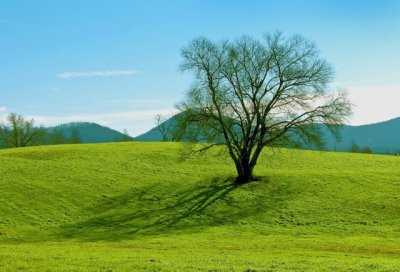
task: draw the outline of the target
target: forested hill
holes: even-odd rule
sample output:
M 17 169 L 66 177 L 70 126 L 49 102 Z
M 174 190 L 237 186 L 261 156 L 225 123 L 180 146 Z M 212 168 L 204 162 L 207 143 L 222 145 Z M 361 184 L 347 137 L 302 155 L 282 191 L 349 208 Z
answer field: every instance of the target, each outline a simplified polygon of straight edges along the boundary
M 350 148 L 353 141 L 361 148 L 368 146 L 371 148 L 374 153 L 398 152 L 400 149 L 400 117 L 382 122 L 372 124 L 357 126 L 343 126 L 341 133 L 341 140 L 337 142 L 331 137 L 329 135 L 326 137 L 327 145 L 326 144 L 328 150 L 349 151 Z
M 75 122 L 69 123 L 59 125 L 55 127 L 49 128 L 49 130 L 56 129 L 60 131 L 63 136 L 69 139 L 74 136 L 79 136 L 80 142 L 85 143 L 94 143 L 111 142 L 127 140 L 133 139 L 124 134 L 120 132 L 104 126 L 95 123 L 83 122 Z
M 326 133 L 325 140 L 326 144 L 325 146 L 327 150 L 334 151 L 349 151 L 353 142 L 355 143 L 361 148 L 369 147 L 375 153 L 385 153 L 387 152 L 392 153 L 400 151 L 400 117 L 388 121 L 365 125 L 357 126 L 353 126 L 345 125 L 341 130 L 341 138 L 338 142 L 330 135 Z M 159 127 L 154 127 L 154 128 L 145 133 L 134 138 L 134 140 L 141 141 L 162 141 L 163 139 Z M 172 117 L 160 125 L 168 128 L 172 131 L 171 127 L 173 127 L 176 123 L 175 117 Z

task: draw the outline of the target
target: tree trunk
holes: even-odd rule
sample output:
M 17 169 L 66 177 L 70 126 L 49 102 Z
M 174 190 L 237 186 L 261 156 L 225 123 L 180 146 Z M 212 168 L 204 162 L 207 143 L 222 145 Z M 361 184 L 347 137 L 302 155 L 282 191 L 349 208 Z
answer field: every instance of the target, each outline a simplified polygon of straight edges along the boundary
M 253 173 L 253 168 L 250 164 L 249 161 L 241 161 L 236 164 L 237 173 L 238 175 L 235 181 L 236 183 L 240 184 L 244 184 L 250 182 L 254 180 Z

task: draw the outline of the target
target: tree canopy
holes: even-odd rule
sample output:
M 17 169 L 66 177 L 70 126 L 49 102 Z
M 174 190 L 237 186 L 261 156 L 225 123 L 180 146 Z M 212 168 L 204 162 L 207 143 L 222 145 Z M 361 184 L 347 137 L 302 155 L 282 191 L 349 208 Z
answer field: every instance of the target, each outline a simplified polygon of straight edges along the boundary
M 185 100 L 178 105 L 178 109 L 185 113 L 179 122 L 179 134 L 191 135 L 191 139 L 206 141 L 212 143 L 203 147 L 204 150 L 215 145 L 225 145 L 236 167 L 237 173 L 237 182 L 244 183 L 254 180 L 253 171 L 261 152 L 265 146 L 288 146 L 303 143 L 311 143 L 318 146 L 323 145 L 321 124 L 325 124 L 333 134 L 337 136 L 337 129 L 351 113 L 351 106 L 344 91 L 330 91 L 329 84 L 333 78 L 333 68 L 325 59 L 321 58 L 315 43 L 299 35 L 287 38 L 278 32 L 271 34 L 265 34 L 261 41 L 248 36 L 244 36 L 234 41 L 224 40 L 216 43 L 204 37 L 196 38 L 181 50 L 183 61 L 180 67 L 182 71 L 190 71 L 194 73 L 194 81 L 186 96 Z

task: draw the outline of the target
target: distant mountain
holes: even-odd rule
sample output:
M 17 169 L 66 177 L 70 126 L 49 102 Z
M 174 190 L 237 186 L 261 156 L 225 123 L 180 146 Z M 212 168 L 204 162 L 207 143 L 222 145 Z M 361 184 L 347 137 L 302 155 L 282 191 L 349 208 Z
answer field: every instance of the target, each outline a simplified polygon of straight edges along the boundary
M 48 130 L 52 130 L 56 129 L 61 132 L 63 136 L 69 139 L 73 137 L 74 135 L 79 137 L 82 143 L 94 143 L 111 142 L 127 140 L 131 140 L 133 139 L 122 133 L 112 129 L 95 123 L 83 122 L 75 122 L 69 123 L 59 125 L 54 127 L 48 128 Z
M 145 133 L 135 137 L 134 138 L 135 141 L 152 142 L 156 142 L 163 141 L 163 138 L 158 126 L 155 127 Z M 172 122 L 172 119 L 170 119 L 165 122 Z
M 164 127 L 164 130 L 169 130 L 169 134 L 167 131 L 167 139 L 171 139 L 172 137 L 171 133 L 176 126 L 177 124 L 177 119 L 179 115 L 183 114 L 184 113 L 180 113 L 176 115 L 175 115 L 167 120 L 161 124 L 153 128 L 145 133 L 140 135 L 133 138 L 136 141 L 154 142 L 163 141 L 163 136 L 161 132 L 162 131 L 161 127 Z
M 341 139 L 337 143 L 334 138 L 328 133 L 326 134 L 325 139 L 326 144 L 325 146 L 327 150 L 334 151 L 349 151 L 351 144 L 353 141 L 362 148 L 367 146 L 371 148 L 374 153 L 385 153 L 387 152 L 392 153 L 400 150 L 400 117 L 383 122 L 358 126 L 353 126 L 345 125 L 341 130 Z M 147 132 L 134 138 L 137 141 L 162 141 L 162 135 L 158 126 L 156 126 Z M 160 125 L 162 125 L 168 128 L 175 126 L 176 122 L 175 116 Z
M 374 153 L 384 153 L 388 152 L 392 153 L 400 150 L 400 117 L 386 121 L 372 124 L 357 126 L 344 126 L 341 131 L 341 140 L 337 142 L 329 135 L 327 135 L 326 139 L 327 145 L 326 143 L 327 150 L 348 151 L 352 142 L 353 141 L 361 147 L 369 146 Z

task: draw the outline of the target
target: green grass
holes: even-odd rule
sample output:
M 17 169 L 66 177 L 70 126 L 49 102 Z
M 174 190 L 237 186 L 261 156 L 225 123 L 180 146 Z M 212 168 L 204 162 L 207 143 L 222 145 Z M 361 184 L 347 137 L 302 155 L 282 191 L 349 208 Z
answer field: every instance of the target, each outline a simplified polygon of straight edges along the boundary
M 183 144 L 173 143 L 116 143 L 112 144 L 69 145 L 0 150 L 0 271 L 306 271 L 400 271 L 400 157 L 389 156 L 286 150 L 266 150 L 262 155 L 256 168 L 256 174 L 264 180 L 237 187 L 231 183 L 235 173 L 230 158 L 218 151 L 185 160 L 181 159 Z

